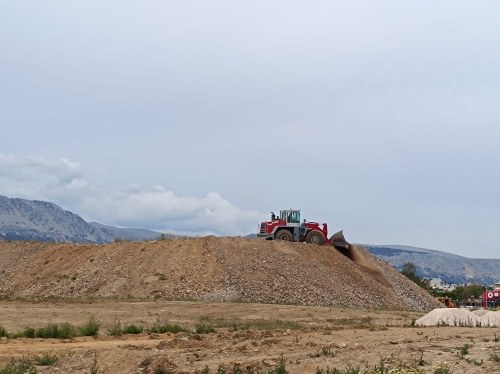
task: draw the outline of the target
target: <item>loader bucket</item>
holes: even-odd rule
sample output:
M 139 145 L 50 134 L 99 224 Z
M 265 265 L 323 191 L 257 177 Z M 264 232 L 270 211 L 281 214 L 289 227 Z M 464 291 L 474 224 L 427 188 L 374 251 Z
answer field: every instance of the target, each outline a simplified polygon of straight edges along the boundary
M 344 237 L 343 232 L 342 230 L 333 235 L 330 239 L 331 242 L 333 246 L 343 254 L 349 258 L 352 259 L 351 247 Z
M 330 239 L 331 242 L 334 247 L 338 249 L 342 249 L 346 250 L 349 249 L 349 244 L 344 237 L 343 232 L 342 230 L 333 235 Z

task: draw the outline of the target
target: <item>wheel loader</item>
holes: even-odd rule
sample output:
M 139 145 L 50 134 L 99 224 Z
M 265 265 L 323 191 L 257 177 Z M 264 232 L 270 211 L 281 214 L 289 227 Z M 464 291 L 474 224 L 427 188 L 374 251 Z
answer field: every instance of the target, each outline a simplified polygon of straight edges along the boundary
M 271 212 L 271 220 L 260 223 L 260 231 L 256 236 L 270 240 L 276 239 L 285 241 L 296 242 L 303 242 L 321 245 L 325 244 L 332 245 L 337 249 L 343 252 L 350 252 L 350 246 L 343 236 L 343 231 L 336 232 L 332 237 L 328 238 L 328 227 L 326 223 L 320 224 L 316 222 L 308 222 L 304 219 L 301 223 L 300 210 L 290 209 L 286 210 L 281 210 L 278 216 Z

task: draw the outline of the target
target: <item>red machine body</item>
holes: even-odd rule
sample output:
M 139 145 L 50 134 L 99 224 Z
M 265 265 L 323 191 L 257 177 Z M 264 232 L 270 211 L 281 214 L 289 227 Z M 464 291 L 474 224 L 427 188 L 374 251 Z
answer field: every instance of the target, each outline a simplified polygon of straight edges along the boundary
M 288 209 L 290 210 L 281 210 L 279 217 L 271 212 L 271 220 L 260 223 L 260 231 L 256 236 L 271 240 L 276 239 L 287 241 L 333 245 L 337 248 L 348 250 L 349 246 L 344 237 L 342 231 L 338 232 L 330 238 L 328 236 L 328 226 L 326 223 L 320 224 L 317 222 L 308 222 L 304 219 L 301 223 L 300 216 L 300 210 Z
M 482 300 L 482 307 L 485 308 L 492 308 L 496 306 L 500 306 L 500 289 L 495 287 L 495 288 L 496 289 L 492 290 L 483 291 Z

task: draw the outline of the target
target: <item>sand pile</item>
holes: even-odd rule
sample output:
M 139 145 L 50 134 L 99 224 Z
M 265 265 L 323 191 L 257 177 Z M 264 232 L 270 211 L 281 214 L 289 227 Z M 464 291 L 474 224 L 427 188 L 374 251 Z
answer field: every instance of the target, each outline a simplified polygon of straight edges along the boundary
M 481 317 L 483 326 L 493 326 L 500 327 L 500 311 L 495 311 L 497 312 L 491 311 L 486 311 Z
M 440 325 L 474 327 L 500 327 L 500 312 L 485 311 L 485 313 L 478 313 L 476 314 L 464 308 L 459 309 L 455 308 L 438 308 L 433 310 L 424 316 L 417 320 L 416 319 L 415 325 L 420 326 L 436 326 Z

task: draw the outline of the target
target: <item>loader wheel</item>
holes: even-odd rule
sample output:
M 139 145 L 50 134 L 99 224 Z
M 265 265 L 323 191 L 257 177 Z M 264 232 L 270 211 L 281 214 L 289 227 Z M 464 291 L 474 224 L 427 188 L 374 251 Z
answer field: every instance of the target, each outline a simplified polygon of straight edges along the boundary
M 277 232 L 275 236 L 275 239 L 279 240 L 288 241 L 290 242 L 293 241 L 293 238 L 291 233 L 287 230 L 282 229 Z
M 315 230 L 311 230 L 306 236 L 306 243 L 311 243 L 315 244 L 322 245 L 324 244 L 325 240 L 324 236 L 322 232 Z

